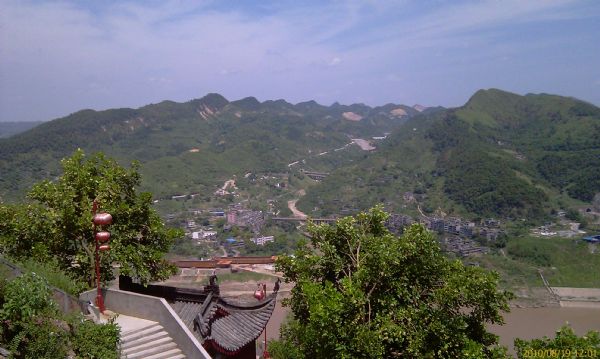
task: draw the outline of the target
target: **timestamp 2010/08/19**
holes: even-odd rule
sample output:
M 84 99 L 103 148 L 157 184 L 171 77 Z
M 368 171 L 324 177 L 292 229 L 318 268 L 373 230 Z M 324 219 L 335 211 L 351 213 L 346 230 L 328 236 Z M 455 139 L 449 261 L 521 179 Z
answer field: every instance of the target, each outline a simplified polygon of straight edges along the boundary
M 522 358 L 533 358 L 531 359 L 540 358 L 597 358 L 599 351 L 595 348 L 590 348 L 586 349 L 525 349 L 522 353 Z

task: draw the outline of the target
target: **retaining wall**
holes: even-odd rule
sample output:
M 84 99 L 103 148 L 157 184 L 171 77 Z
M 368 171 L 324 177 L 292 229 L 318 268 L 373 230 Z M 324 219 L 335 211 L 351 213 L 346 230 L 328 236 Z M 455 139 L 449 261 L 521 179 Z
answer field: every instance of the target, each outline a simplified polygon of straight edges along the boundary
M 158 322 L 172 338 L 186 357 L 191 358 L 205 358 L 210 359 L 210 356 L 170 306 L 165 299 L 141 294 L 113 289 L 104 289 L 103 292 L 105 307 L 113 312 Z M 96 295 L 96 290 L 91 290 L 81 294 L 79 299 L 94 302 Z

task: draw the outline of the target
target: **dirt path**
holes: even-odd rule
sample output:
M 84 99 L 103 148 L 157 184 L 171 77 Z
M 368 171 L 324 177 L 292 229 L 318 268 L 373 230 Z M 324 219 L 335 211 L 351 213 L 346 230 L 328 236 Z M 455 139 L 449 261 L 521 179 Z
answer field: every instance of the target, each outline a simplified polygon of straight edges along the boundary
M 296 204 L 299 199 L 295 199 L 293 200 L 289 200 L 288 203 L 288 207 L 292 212 L 294 217 L 302 219 L 306 219 L 308 216 L 304 213 L 296 208 Z
M 302 219 L 306 219 L 308 216 L 304 213 L 298 209 L 296 208 L 296 204 L 299 199 L 299 198 L 291 200 L 290 200 L 286 203 L 288 203 L 288 207 L 293 214 L 294 217 Z M 305 193 L 306 193 L 304 189 L 300 189 L 297 194 L 301 197 L 305 195 Z
M 227 257 L 228 255 L 225 248 L 223 247 L 225 246 L 221 246 L 219 247 L 222 251 L 222 253 L 223 257 Z

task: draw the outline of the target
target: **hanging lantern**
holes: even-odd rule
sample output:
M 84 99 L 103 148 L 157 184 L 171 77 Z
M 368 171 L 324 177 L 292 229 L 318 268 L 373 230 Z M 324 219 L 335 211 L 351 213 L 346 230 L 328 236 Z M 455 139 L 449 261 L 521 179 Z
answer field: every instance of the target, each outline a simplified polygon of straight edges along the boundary
M 265 292 L 262 287 L 260 283 L 258 284 L 258 288 L 254 293 L 254 297 L 258 300 L 263 300 L 265 296 Z
M 93 220 L 94 224 L 97 225 L 108 225 L 112 224 L 112 216 L 108 213 L 106 213 L 102 212 L 104 213 L 99 213 L 94 215 Z
M 112 216 L 108 213 L 102 212 L 97 214 L 98 204 L 94 199 L 92 206 L 92 211 L 93 219 L 92 219 L 95 242 L 95 266 L 97 290 L 96 303 L 101 313 L 104 313 L 105 309 L 104 301 L 102 296 L 100 278 L 100 259 L 99 252 L 110 250 L 110 246 L 106 243 L 110 240 L 110 233 L 106 231 L 97 232 L 97 226 L 107 226 L 112 224 Z
M 107 242 L 110 238 L 110 233 L 106 231 L 100 231 L 102 232 L 97 232 L 95 235 L 95 239 L 100 242 L 103 243 Z

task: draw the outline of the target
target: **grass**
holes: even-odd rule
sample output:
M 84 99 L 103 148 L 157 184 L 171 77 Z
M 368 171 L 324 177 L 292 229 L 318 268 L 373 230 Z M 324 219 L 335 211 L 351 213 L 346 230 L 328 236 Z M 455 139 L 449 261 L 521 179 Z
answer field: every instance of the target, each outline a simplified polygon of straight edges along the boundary
M 484 268 L 498 272 L 500 276 L 500 286 L 505 289 L 510 289 L 540 287 L 544 286 L 542 282 L 536 268 L 531 265 L 518 260 L 513 259 L 509 257 L 505 257 L 499 254 L 488 254 L 473 260 L 469 259 L 469 261 L 477 262 Z
M 581 240 L 575 239 L 553 237 L 549 238 L 540 238 L 529 236 L 524 236 L 517 238 L 511 239 L 504 251 L 508 256 L 494 253 L 475 258 L 470 258 L 464 262 L 475 262 L 484 268 L 498 272 L 500 276 L 500 286 L 506 289 L 531 288 L 544 286 L 537 271 L 541 270 L 551 286 L 564 287 L 580 287 L 585 288 L 600 287 L 600 253 L 591 253 L 589 245 Z
M 559 238 L 555 237 L 549 238 L 539 238 L 526 236 L 513 239 L 508 243 L 507 250 L 514 262 L 520 262 L 536 268 L 542 269 L 544 274 L 551 286 L 578 287 L 600 287 L 600 253 L 591 253 L 587 243 L 578 239 Z
M 72 295 L 76 296 L 87 289 L 87 284 L 79 282 L 61 270 L 53 262 L 40 263 L 30 259 L 22 262 L 17 263 L 25 272 L 33 272 L 45 278 L 51 286 L 58 288 Z

